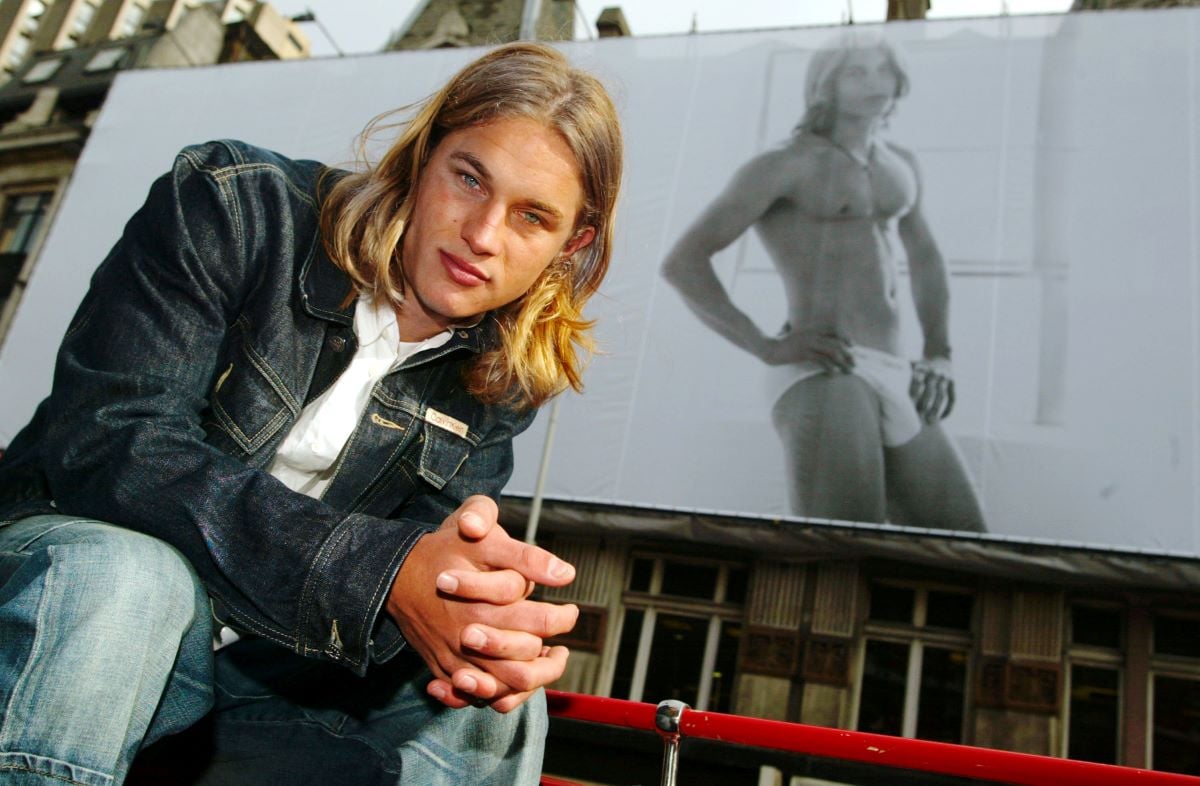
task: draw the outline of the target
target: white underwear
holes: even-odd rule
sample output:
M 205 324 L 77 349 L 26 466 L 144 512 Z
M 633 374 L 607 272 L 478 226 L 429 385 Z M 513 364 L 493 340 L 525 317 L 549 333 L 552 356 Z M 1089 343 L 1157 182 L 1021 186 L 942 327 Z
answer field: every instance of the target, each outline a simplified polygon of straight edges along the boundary
M 922 423 L 909 393 L 913 368 L 908 360 L 882 351 L 854 345 L 850 350 L 855 362 L 852 373 L 862 379 L 876 395 L 879 407 L 882 443 L 888 447 L 900 446 L 913 438 L 921 431 Z M 768 367 L 766 386 L 769 403 L 772 407 L 785 392 L 798 382 L 828 372 L 816 362 L 808 361 L 802 363 Z

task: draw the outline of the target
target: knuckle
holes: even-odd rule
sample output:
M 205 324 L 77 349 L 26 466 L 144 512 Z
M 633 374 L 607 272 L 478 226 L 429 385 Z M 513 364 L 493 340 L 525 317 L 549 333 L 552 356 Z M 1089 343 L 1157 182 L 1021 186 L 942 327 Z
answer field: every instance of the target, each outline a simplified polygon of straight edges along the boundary
M 522 544 L 520 551 L 518 555 L 519 564 L 527 570 L 536 570 L 540 569 L 545 561 L 543 557 L 544 553 L 540 548 L 527 544 Z
M 540 684 L 540 682 L 535 674 L 530 669 L 521 669 L 516 672 L 508 685 L 515 691 L 520 692 L 528 692 L 537 688 Z
M 515 571 L 507 571 L 504 578 L 504 598 L 510 601 L 516 601 L 524 599 L 528 582 L 521 574 Z
M 540 618 L 540 630 L 545 635 L 553 635 L 557 630 L 558 616 L 553 607 L 541 609 Z

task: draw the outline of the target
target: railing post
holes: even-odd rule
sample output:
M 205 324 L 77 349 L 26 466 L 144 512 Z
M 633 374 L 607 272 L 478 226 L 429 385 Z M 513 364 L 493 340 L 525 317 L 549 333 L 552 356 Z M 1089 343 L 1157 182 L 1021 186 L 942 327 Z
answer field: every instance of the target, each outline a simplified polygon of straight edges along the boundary
M 680 721 L 683 713 L 689 706 L 680 700 L 664 700 L 658 704 L 655 717 L 655 724 L 658 734 L 663 738 L 664 744 L 663 762 L 660 786 L 677 786 L 676 778 L 678 765 L 680 730 Z

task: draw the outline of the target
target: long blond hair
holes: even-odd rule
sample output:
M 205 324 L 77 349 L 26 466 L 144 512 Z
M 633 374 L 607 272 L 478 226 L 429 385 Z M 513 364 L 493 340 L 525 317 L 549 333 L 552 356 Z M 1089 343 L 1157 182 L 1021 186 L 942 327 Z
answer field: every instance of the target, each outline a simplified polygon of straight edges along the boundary
M 327 253 L 353 280 L 357 288 L 400 306 L 405 300 L 405 285 L 400 260 L 403 233 L 412 212 L 416 183 L 437 144 L 453 131 L 501 119 L 526 118 L 537 120 L 556 130 L 571 149 L 580 170 L 584 199 L 574 229 L 590 226 L 596 230 L 591 243 L 571 256 L 552 263 L 522 297 L 490 314 L 498 326 L 499 345 L 484 350 L 463 372 L 467 390 L 481 401 L 535 407 L 568 387 L 582 390 L 581 372 L 595 347 L 589 333 L 593 323 L 582 316 L 583 306 L 598 288 L 609 266 L 613 239 L 613 216 L 622 173 L 623 150 L 619 121 L 608 93 L 596 77 L 572 67 L 561 53 L 544 45 L 520 42 L 493 49 L 465 67 L 440 90 L 422 103 L 396 111 L 412 113 L 379 163 L 336 180 L 322 202 L 321 226 Z M 375 119 L 363 134 L 363 154 L 367 138 L 386 125 L 393 112 Z
M 841 35 L 814 53 L 807 70 L 805 90 L 806 108 L 805 114 L 794 129 L 797 133 L 807 132 L 827 138 L 832 132 L 837 118 L 837 104 L 835 94 L 835 80 L 853 51 L 875 49 L 883 54 L 896 79 L 896 86 L 892 104 L 885 115 L 890 115 L 895 106 L 894 101 L 909 93 L 910 83 L 906 67 L 895 48 L 881 36 L 849 32 Z

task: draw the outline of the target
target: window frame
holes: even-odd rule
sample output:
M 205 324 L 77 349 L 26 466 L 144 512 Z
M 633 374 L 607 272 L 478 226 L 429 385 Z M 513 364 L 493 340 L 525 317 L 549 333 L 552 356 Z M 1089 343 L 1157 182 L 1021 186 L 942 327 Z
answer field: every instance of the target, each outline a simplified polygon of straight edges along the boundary
M 869 577 L 866 587 L 866 610 L 855 658 L 855 675 L 850 716 L 852 729 L 860 729 L 862 702 L 868 643 L 873 640 L 908 646 L 908 656 L 900 736 L 915 740 L 920 716 L 920 696 L 925 649 L 929 647 L 961 652 L 966 660 L 963 687 L 962 723 L 959 732 L 959 743 L 970 744 L 974 705 L 973 686 L 977 667 L 975 652 L 980 614 L 978 591 L 962 585 L 938 582 L 922 582 Z M 965 631 L 927 625 L 929 595 L 930 591 L 958 594 L 970 597 L 972 601 L 971 618 Z M 906 623 L 870 619 L 870 595 L 875 588 L 890 588 L 910 589 L 914 594 L 911 622 Z
M 1158 769 L 1155 762 L 1154 740 L 1156 731 L 1155 722 L 1156 685 L 1158 676 L 1173 679 L 1200 682 L 1200 657 L 1172 654 L 1159 654 L 1156 647 L 1154 618 L 1160 615 L 1190 620 L 1200 626 L 1200 613 L 1192 610 L 1165 607 L 1153 609 L 1151 616 L 1149 650 L 1149 666 L 1147 673 L 1146 699 L 1147 703 L 1146 730 L 1146 766 L 1150 769 Z
M 630 553 L 625 569 L 621 601 L 611 638 L 616 644 L 611 654 L 602 694 L 611 697 L 628 610 L 637 610 L 643 612 L 638 638 L 628 698 L 634 701 L 643 701 L 652 645 L 659 613 L 690 617 L 707 621 L 705 648 L 701 661 L 695 710 L 707 710 L 712 697 L 713 677 L 724 623 L 731 622 L 745 626 L 744 605 L 727 601 L 730 571 L 737 570 L 749 572 L 750 565 L 742 561 L 685 555 L 662 554 L 641 550 Z M 663 579 L 667 563 L 674 563 L 712 566 L 718 569 L 712 600 L 662 594 Z M 634 565 L 637 560 L 648 560 L 653 562 L 649 588 L 645 590 L 628 590 L 633 575 Z M 656 701 L 662 697 L 649 697 Z

